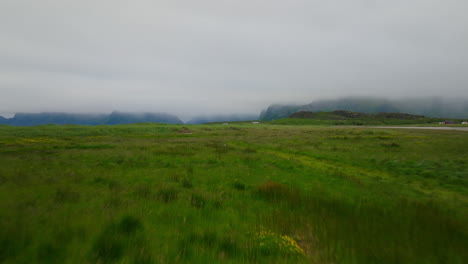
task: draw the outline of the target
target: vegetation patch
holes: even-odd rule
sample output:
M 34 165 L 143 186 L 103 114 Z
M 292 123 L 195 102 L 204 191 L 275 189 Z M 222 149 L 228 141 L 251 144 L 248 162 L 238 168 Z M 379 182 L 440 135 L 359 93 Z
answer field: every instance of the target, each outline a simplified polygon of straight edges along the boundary
M 294 203 L 300 201 L 300 195 L 298 191 L 290 188 L 290 187 L 284 184 L 272 181 L 268 181 L 268 182 L 258 185 L 255 190 L 256 194 L 260 197 L 268 201 L 275 202 L 280 202 L 282 201 Z
M 193 182 L 191 178 L 191 177 L 186 176 L 186 177 L 183 178 L 181 182 L 182 187 L 185 188 L 192 188 L 193 186 Z
M 190 199 L 190 204 L 194 207 L 199 209 L 204 207 L 206 205 L 207 201 L 205 197 L 201 195 L 196 193 L 192 193 Z
M 55 193 L 54 200 L 55 202 L 60 203 L 75 203 L 79 201 L 80 199 L 80 193 L 69 189 L 63 188 L 58 188 Z
M 173 187 L 169 187 L 163 186 L 165 187 L 162 187 L 158 190 L 156 195 L 157 199 L 166 203 L 172 202 L 176 200 L 177 200 L 179 191 L 175 188 Z
M 68 145 L 63 148 L 65 149 L 106 149 L 113 148 L 116 146 L 105 144 L 97 144 L 93 145 Z
M 246 188 L 245 184 L 241 182 L 238 180 L 237 180 L 233 183 L 233 187 L 238 190 L 242 191 L 246 189 Z
M 298 244 L 295 240 L 290 237 L 286 235 L 280 235 L 268 230 L 263 230 L 256 233 L 254 238 L 255 242 L 258 247 L 260 252 L 265 255 L 278 255 L 305 256 L 305 252 Z
M 191 134 L 193 133 L 191 129 L 190 131 L 190 129 L 186 127 L 182 127 L 182 128 L 176 130 L 178 133 L 183 134 Z
M 368 127 L 326 127 L 321 119 L 289 119 L 301 121 L 300 125 L 286 125 L 239 123 L 227 125 L 185 125 L 193 134 L 189 136 L 176 132 L 184 126 L 156 124 L 101 126 L 76 126 L 0 127 L 0 199 L 0 263 L 429 263 L 467 263 L 468 224 L 468 133 L 457 131 L 375 129 Z M 65 148 L 69 146 L 107 146 L 111 148 Z M 305 125 L 305 121 L 318 122 L 319 126 Z M 337 118 L 334 122 L 349 122 Z M 22 139 L 37 139 L 28 142 Z
M 386 143 L 380 144 L 385 147 L 395 148 L 399 148 L 401 146 L 397 143 L 393 142 L 391 143 Z
M 152 257 L 149 252 L 145 250 L 146 246 L 143 230 L 143 225 L 139 219 L 128 215 L 123 217 L 117 222 L 113 222 L 107 225 L 96 239 L 90 251 L 89 258 L 92 262 L 101 263 L 114 263 L 119 261 L 126 255 L 130 255 L 134 260 L 141 261 L 145 261 L 145 263 L 151 263 Z

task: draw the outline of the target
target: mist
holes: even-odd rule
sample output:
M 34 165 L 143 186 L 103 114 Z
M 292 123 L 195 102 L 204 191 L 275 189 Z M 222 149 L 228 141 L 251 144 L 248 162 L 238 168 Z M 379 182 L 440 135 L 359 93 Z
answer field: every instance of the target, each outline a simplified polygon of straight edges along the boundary
M 303 104 L 322 99 L 363 96 L 393 99 L 432 97 L 465 100 L 468 96 L 468 18 L 466 14 L 468 2 L 455 0 L 375 1 L 366 0 L 344 1 L 333 0 L 329 1 L 296 0 L 290 1 L 269 0 L 235 1 L 219 0 L 190 2 L 177 0 L 167 1 L 136 0 L 132 1 L 3 0 L 0 4 L 0 114 L 8 116 L 16 112 L 45 112 L 109 113 L 115 110 L 127 112 L 164 112 L 177 115 L 183 120 L 202 115 L 256 114 L 273 103 L 288 103 Z

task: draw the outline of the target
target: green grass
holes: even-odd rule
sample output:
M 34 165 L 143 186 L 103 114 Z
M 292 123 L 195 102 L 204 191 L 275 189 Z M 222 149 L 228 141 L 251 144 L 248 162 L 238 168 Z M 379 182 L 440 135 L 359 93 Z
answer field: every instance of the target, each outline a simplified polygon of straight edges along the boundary
M 249 124 L 194 126 L 150 124 L 108 126 L 54 126 L 18 127 L 0 126 L 0 263 L 317 263 L 468 263 L 466 247 L 468 243 L 468 133 L 456 131 L 409 130 Z

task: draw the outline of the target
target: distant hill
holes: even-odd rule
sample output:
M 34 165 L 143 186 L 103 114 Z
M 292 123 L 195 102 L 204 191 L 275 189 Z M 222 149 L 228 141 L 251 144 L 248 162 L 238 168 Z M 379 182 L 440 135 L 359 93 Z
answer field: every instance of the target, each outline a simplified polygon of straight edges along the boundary
M 383 113 L 385 112 L 373 114 L 356 112 L 340 110 L 336 111 L 328 112 L 314 112 L 302 111 L 291 114 L 288 118 L 301 118 L 329 120 L 338 120 L 357 119 L 361 119 L 365 118 L 370 119 L 393 119 L 410 120 L 414 120 L 427 119 L 427 117 L 420 115 L 415 115 L 403 113 Z
M 200 124 L 218 122 L 228 122 L 247 121 L 256 120 L 258 119 L 258 115 L 245 115 L 239 114 L 241 115 L 221 115 L 203 116 L 195 117 L 185 123 L 188 124 Z
M 176 116 L 163 113 L 133 113 L 113 112 L 110 114 L 82 114 L 45 112 L 47 113 L 16 113 L 13 118 L 5 119 L 7 118 L 0 118 L 0 124 L 7 124 L 15 126 L 29 126 L 49 124 L 66 124 L 89 125 L 105 125 L 124 124 L 150 122 L 176 124 L 182 124 L 183 122 Z
M 9 124 L 15 126 L 30 126 L 48 124 L 72 124 L 91 125 L 95 125 L 102 124 L 106 119 L 107 115 L 82 114 L 60 113 L 16 113 L 13 118 L 9 118 Z
M 1 116 L 0 117 L 0 125 L 4 124 L 8 124 L 9 123 L 9 119 L 5 118 Z
M 265 110 L 260 113 L 259 120 L 265 121 L 269 121 L 288 117 L 289 115 L 293 113 L 301 110 L 302 106 L 292 105 L 285 105 L 275 104 L 270 106 Z
M 184 123 L 177 117 L 173 115 L 162 113 L 132 113 L 116 112 L 112 112 L 109 117 L 105 124 L 113 125 L 116 124 L 144 123 L 147 122 L 157 123 L 180 124 Z
M 468 118 L 468 100 L 449 100 L 429 98 L 427 99 L 413 99 L 391 100 L 375 98 L 343 98 L 334 100 L 320 100 L 302 106 L 286 105 L 272 105 L 260 114 L 260 120 L 267 121 L 289 117 L 293 112 L 306 111 L 313 112 L 342 110 L 366 113 L 378 113 L 382 112 L 407 113 L 417 115 L 421 115 L 438 118 Z
M 288 124 L 295 125 L 304 124 L 327 125 L 390 125 L 425 124 L 431 124 L 446 120 L 439 118 L 431 118 L 420 115 L 415 115 L 403 113 L 365 113 L 340 110 L 327 112 L 317 112 L 301 111 L 291 114 L 288 118 L 271 121 L 274 124 Z

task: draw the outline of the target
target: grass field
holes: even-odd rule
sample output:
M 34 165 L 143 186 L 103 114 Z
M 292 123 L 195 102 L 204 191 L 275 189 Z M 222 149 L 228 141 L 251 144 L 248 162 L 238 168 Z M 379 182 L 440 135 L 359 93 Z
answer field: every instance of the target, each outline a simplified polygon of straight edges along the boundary
M 22 127 L 0 126 L 0 263 L 302 263 L 468 263 L 468 132 L 326 127 L 279 125 L 176 125 L 136 124 L 111 126 L 50 126 Z

